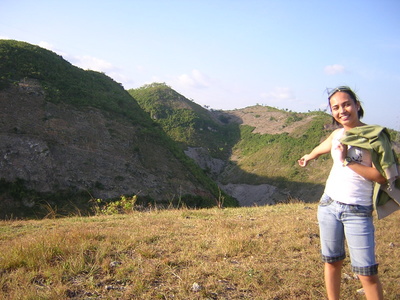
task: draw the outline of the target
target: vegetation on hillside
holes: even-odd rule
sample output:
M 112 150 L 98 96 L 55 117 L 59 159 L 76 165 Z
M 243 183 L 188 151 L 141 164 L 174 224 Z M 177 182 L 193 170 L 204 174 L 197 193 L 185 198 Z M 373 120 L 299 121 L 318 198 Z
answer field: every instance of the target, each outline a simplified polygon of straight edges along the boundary
M 74 66 L 55 53 L 37 46 L 22 42 L 10 40 L 0 40 L 0 88 L 4 88 L 11 84 L 16 84 L 20 81 L 26 78 L 39 80 L 46 93 L 46 100 L 55 103 L 62 102 L 78 106 L 88 106 L 97 108 L 126 117 L 134 124 L 139 124 L 142 126 L 150 126 L 151 122 L 137 104 L 124 89 L 123 87 L 104 74 L 95 71 L 87 70 L 86 71 Z
M 227 159 L 230 154 L 230 150 L 237 141 L 239 137 L 238 124 L 227 124 L 220 120 L 213 118 L 212 114 L 206 109 L 187 99 L 163 83 L 152 83 L 137 89 L 132 89 L 128 91 L 137 101 L 142 108 L 150 115 L 152 119 L 160 125 L 167 134 L 174 140 L 180 143 L 185 150 L 188 147 L 205 147 L 213 157 L 218 158 Z
M 320 143 L 323 138 L 329 133 L 324 129 L 327 119 L 325 115 L 321 115 L 314 118 L 301 135 L 284 133 L 278 134 L 265 134 L 253 133 L 254 128 L 245 125 L 241 127 L 241 138 L 234 148 L 234 152 L 242 158 L 248 166 L 256 166 L 261 173 L 259 175 L 272 178 L 277 177 L 285 178 L 288 180 L 304 180 L 305 178 L 298 168 L 294 168 L 297 161 L 301 156 L 308 152 Z M 260 156 L 264 156 L 264 160 L 260 160 Z

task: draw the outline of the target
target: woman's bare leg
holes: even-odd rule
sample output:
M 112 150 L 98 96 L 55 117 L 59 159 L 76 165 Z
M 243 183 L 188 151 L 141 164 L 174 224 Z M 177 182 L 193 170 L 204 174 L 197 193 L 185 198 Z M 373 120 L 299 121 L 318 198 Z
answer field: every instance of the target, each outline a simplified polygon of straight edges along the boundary
M 341 273 L 343 262 L 343 260 L 332 263 L 325 263 L 324 268 L 325 283 L 328 297 L 329 300 L 338 300 L 340 295 Z
M 367 299 L 370 300 L 382 300 L 383 298 L 383 289 L 380 281 L 378 275 L 366 276 L 358 275 L 364 289 L 365 294 Z

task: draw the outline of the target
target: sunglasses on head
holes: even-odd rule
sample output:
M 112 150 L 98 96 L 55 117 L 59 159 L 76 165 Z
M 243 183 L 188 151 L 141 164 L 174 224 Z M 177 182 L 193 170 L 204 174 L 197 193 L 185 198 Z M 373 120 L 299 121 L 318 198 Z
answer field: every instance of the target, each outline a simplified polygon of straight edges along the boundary
M 329 98 L 334 94 L 337 92 L 347 92 L 352 90 L 349 87 L 345 86 L 340 86 L 332 89 L 328 88 L 326 90 L 328 95 L 328 99 Z

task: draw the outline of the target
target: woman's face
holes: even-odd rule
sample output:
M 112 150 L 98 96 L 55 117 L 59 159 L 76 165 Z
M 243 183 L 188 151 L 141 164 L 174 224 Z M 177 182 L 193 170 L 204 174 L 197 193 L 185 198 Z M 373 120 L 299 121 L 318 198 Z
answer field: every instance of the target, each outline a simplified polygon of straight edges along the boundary
M 361 123 L 358 117 L 358 111 L 360 108 L 360 104 L 355 102 L 347 93 L 343 92 L 336 92 L 330 99 L 330 105 L 333 118 L 340 124 L 347 128 L 352 128 L 361 124 Z

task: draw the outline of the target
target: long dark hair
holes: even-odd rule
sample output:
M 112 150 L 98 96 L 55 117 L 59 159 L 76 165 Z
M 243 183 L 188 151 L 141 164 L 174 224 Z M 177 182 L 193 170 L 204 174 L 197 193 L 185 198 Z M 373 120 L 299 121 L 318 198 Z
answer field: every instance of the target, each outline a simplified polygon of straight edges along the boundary
M 349 95 L 350 97 L 354 102 L 356 105 L 357 103 L 360 105 L 360 109 L 358 111 L 358 119 L 361 119 L 364 115 L 364 111 L 359 100 L 357 95 L 356 94 L 350 87 L 346 86 L 340 86 L 333 89 L 327 90 L 328 91 L 328 95 L 329 107 L 331 107 L 330 104 L 330 100 L 333 95 L 338 92 L 343 92 Z M 341 125 L 335 120 L 332 116 L 332 124 L 335 125 Z

